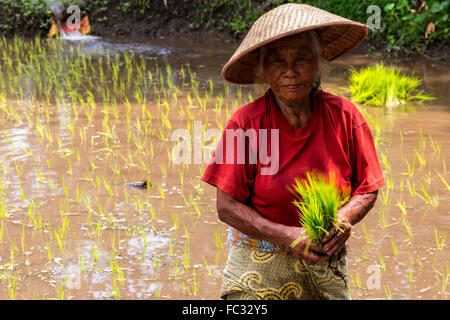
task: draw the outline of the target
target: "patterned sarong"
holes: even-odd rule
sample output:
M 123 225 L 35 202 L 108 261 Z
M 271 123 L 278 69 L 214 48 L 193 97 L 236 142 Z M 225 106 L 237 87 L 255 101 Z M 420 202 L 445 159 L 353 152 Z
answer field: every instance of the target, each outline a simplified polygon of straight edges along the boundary
M 236 234 L 236 229 L 231 229 L 229 240 L 230 249 L 228 259 L 224 270 L 221 297 L 228 300 L 237 299 L 273 299 L 277 300 L 294 299 L 306 300 L 319 299 L 351 299 L 348 287 L 346 249 L 343 250 L 326 265 L 319 264 L 311 265 L 302 260 L 297 260 L 291 255 L 281 251 L 267 243 L 263 243 L 264 250 L 254 244 L 260 244 L 261 240 L 252 240 L 248 241 L 242 233 Z M 237 234 L 240 241 L 235 242 Z

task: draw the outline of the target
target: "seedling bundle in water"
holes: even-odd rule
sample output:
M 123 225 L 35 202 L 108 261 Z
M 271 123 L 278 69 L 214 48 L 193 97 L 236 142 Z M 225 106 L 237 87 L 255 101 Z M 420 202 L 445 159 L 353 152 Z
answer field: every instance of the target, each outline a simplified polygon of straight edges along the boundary
M 361 103 L 365 105 L 382 105 L 390 107 L 396 106 L 410 100 L 417 100 L 422 101 L 436 99 L 430 95 L 424 94 L 421 91 L 414 93 L 417 87 L 421 84 L 421 80 L 413 76 L 402 75 L 395 67 L 385 67 L 383 63 L 358 70 L 351 70 L 349 92 L 350 90 L 353 102 Z
M 328 179 L 323 175 L 307 173 L 307 178 L 301 180 L 295 177 L 294 181 L 293 190 L 289 188 L 296 198 L 293 203 L 299 210 L 299 219 L 301 224 L 306 230 L 306 234 L 314 243 L 319 244 L 322 238 L 327 234 L 331 227 L 337 225 L 338 221 L 337 212 L 338 208 L 348 200 L 349 196 L 349 190 L 345 188 L 339 189 L 335 181 L 335 174 L 330 174 Z

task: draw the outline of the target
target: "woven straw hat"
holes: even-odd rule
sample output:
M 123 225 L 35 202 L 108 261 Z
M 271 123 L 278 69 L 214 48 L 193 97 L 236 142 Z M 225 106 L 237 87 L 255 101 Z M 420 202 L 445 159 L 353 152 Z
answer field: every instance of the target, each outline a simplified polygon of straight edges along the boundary
M 222 69 L 222 77 L 229 82 L 237 84 L 251 84 L 255 82 L 255 71 L 259 62 L 258 51 L 257 49 L 268 43 L 281 38 L 309 30 L 316 29 L 319 33 L 324 45 L 324 59 L 331 61 L 357 47 L 366 37 L 368 33 L 368 28 L 366 25 L 352 21 L 318 8 L 309 5 L 289 3 L 277 7 L 266 13 L 257 19 L 236 51 Z

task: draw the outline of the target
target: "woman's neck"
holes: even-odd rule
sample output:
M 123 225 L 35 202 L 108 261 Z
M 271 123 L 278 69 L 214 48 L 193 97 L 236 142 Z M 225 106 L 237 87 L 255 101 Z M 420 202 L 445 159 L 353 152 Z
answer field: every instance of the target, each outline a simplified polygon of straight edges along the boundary
M 312 113 L 312 107 L 311 101 L 308 95 L 300 105 L 294 106 L 286 105 L 286 103 L 277 97 L 275 97 L 275 100 L 282 113 L 286 118 L 292 127 L 296 129 L 304 127 L 309 119 Z

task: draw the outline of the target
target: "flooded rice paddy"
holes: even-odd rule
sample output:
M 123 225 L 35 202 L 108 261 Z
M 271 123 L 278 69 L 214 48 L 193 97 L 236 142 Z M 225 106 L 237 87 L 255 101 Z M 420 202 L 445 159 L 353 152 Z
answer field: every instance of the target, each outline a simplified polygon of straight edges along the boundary
M 163 39 L 99 40 L 84 42 L 68 42 L 57 40 L 0 40 L 0 299 L 218 299 L 223 267 L 227 256 L 226 225 L 218 221 L 215 201 L 216 189 L 200 181 L 207 160 L 191 158 L 190 164 L 174 162 L 172 150 L 179 143 L 171 137 L 176 129 L 185 129 L 194 137 L 195 121 L 200 121 L 203 136 L 208 129 L 222 130 L 234 110 L 263 94 L 266 88 L 227 85 L 220 77 L 220 69 L 236 48 L 236 42 L 192 37 L 185 39 Z M 450 224 L 450 163 L 446 163 L 450 149 L 449 128 L 450 118 L 449 69 L 441 62 L 394 61 L 406 73 L 413 72 L 424 80 L 422 89 L 438 98 L 430 103 L 402 105 L 395 109 L 359 107 L 372 129 L 386 181 L 374 208 L 355 229 L 349 241 L 349 267 L 351 294 L 354 299 L 447 299 L 449 294 L 450 256 L 446 239 Z M 377 59 L 355 53 L 342 58 L 328 66 L 323 85 L 325 90 L 344 95 L 350 66 L 359 67 L 377 63 Z M 203 141 L 203 152 L 213 151 L 214 141 Z M 126 184 L 148 182 L 148 188 L 134 188 Z

